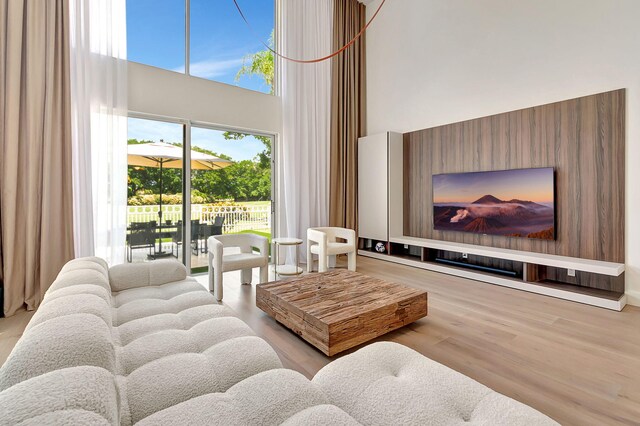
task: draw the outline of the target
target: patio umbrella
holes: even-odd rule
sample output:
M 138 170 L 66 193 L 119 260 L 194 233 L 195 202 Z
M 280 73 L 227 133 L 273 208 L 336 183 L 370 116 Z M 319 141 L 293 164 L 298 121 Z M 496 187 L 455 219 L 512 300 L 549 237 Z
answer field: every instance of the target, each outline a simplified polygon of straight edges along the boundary
M 166 143 L 162 142 L 147 143 L 128 145 L 128 165 L 134 166 L 151 167 L 160 167 L 160 180 L 159 223 L 162 224 L 162 195 L 163 191 L 162 174 L 164 168 L 183 168 L 183 148 Z M 230 166 L 234 162 L 191 150 L 191 170 L 215 170 L 224 168 Z

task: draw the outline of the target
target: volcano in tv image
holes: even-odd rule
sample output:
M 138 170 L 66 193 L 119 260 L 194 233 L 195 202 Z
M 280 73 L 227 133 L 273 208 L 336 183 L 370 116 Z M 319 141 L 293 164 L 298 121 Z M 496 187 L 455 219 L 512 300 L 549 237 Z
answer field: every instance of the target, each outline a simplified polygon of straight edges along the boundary
M 433 176 L 434 229 L 444 231 L 454 231 L 538 239 L 555 240 L 554 168 L 537 168 L 484 172 L 441 174 Z

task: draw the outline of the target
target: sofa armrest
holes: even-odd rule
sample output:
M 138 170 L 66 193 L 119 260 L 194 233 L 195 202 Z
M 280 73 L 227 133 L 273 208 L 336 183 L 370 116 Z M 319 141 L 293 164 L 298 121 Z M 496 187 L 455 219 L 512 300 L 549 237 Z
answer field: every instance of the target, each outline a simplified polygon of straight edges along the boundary
M 166 260 L 158 260 L 151 262 L 123 264 L 114 266 L 109 269 L 109 279 L 111 290 L 115 292 L 137 287 L 156 286 L 171 282 L 184 280 L 187 276 L 187 272 L 185 266 L 176 260 L 168 259 Z

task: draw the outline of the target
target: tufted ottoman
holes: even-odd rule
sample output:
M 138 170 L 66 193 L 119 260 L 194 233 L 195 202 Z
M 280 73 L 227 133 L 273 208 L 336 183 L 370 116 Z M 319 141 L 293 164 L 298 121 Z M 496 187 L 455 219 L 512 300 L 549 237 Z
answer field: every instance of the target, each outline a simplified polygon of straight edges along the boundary
M 372 344 L 350 355 L 334 361 L 319 371 L 312 381 L 327 395 L 329 402 L 344 410 L 360 423 L 367 425 L 388 425 L 392 424 L 415 425 L 484 425 L 527 426 L 557 425 L 554 421 L 531 407 L 498 393 L 468 377 L 432 360 L 405 346 L 388 342 L 381 342 Z

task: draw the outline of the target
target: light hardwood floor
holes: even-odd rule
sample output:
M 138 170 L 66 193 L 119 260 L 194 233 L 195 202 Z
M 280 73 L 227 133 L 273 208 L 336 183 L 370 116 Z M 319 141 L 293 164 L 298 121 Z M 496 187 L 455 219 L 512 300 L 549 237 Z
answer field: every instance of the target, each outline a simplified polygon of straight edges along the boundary
M 429 294 L 429 313 L 427 317 L 378 339 L 401 343 L 498 391 L 538 409 L 565 425 L 593 425 L 640 424 L 640 308 L 628 306 L 621 313 L 484 283 L 464 279 L 364 257 L 358 257 L 358 271 L 368 275 L 427 290 Z M 276 349 L 285 366 L 297 370 L 310 377 L 334 358 L 328 358 L 255 307 L 255 286 L 239 286 L 226 280 L 224 302 Z M 207 277 L 198 277 L 203 284 Z
M 4 362 L 9 355 L 18 340 L 22 336 L 23 332 L 35 311 L 29 312 L 25 310 L 21 310 L 14 315 L 8 318 L 0 318 L 0 365 L 4 364 Z
M 628 306 L 620 313 L 543 296 L 358 256 L 358 272 L 424 289 L 429 292 L 429 316 L 413 324 L 379 338 L 404 344 L 502 393 L 534 407 L 566 425 L 591 425 L 640 424 L 640 308 Z M 284 365 L 311 377 L 332 359 L 328 358 L 255 307 L 255 286 L 239 286 L 239 273 L 225 274 L 225 303 L 276 349 Z M 0 319 L 0 363 L 4 361 L 32 314 L 23 312 L 9 319 Z M 207 276 L 198 276 L 198 280 L 204 284 Z

